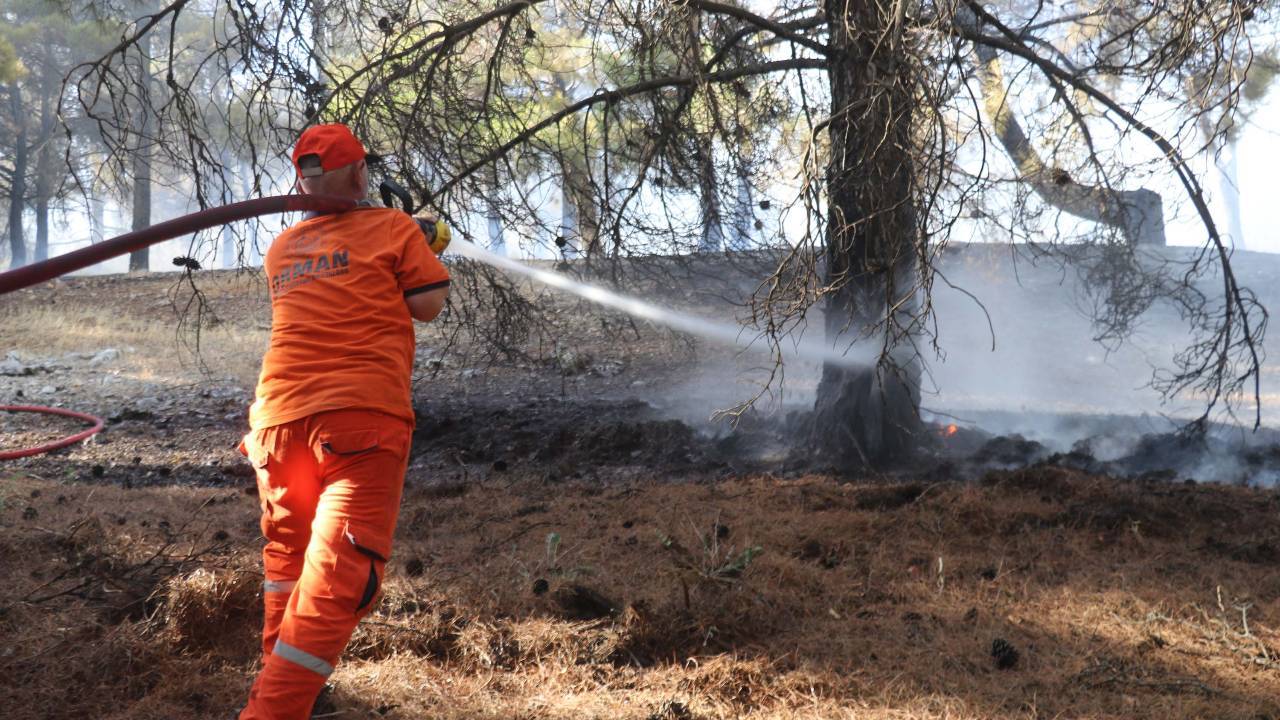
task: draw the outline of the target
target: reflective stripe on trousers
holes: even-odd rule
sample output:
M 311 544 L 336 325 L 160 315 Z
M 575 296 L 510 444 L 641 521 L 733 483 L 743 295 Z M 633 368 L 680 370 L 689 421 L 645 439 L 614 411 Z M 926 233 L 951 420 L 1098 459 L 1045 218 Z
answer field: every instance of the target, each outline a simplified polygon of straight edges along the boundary
M 263 588 L 264 592 L 269 593 L 290 593 L 297 584 L 296 580 L 279 581 L 265 580 Z
M 284 642 L 277 640 L 273 650 L 273 654 L 318 674 L 326 677 L 332 673 L 334 669 L 332 665 L 322 659 Z

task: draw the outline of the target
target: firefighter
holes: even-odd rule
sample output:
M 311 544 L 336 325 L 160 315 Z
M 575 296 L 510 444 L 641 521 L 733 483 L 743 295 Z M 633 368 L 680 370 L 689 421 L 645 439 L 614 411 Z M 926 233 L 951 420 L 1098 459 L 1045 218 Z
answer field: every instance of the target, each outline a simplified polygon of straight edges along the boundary
M 312 126 L 301 135 L 292 155 L 300 192 L 351 197 L 362 206 L 344 213 L 307 217 L 276 237 L 265 258 L 273 316 L 271 336 L 250 414 L 250 430 L 239 447 L 255 467 L 262 511 L 264 586 L 263 664 L 240 720 L 305 720 L 358 622 L 376 604 L 391 548 L 414 423 L 410 386 L 415 348 L 413 320 L 429 322 L 440 313 L 449 292 L 449 274 L 429 245 L 420 224 L 403 212 L 369 205 L 366 149 L 345 125 Z

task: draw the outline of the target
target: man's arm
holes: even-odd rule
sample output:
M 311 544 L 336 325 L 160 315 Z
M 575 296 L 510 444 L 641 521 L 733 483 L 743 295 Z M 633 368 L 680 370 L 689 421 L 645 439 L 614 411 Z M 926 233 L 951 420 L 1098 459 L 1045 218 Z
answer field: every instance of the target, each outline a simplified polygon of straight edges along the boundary
M 445 286 L 406 296 L 405 301 L 413 318 L 422 322 L 430 322 L 438 316 L 444 306 L 449 294 L 449 286 Z

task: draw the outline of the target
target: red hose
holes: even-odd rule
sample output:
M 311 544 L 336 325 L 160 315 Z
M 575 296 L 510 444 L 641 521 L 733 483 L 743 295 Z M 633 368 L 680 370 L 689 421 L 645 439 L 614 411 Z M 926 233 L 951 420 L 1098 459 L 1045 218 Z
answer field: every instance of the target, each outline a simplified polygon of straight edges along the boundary
M 92 427 L 78 433 L 35 447 L 16 450 L 0 451 L 0 460 L 14 459 L 36 455 L 72 445 L 94 435 L 103 429 L 104 423 L 102 419 L 93 415 L 65 409 L 37 406 L 13 405 L 0 405 L 0 411 L 17 412 L 31 412 L 49 414 L 70 417 L 92 423 Z
M 0 295 L 34 285 L 156 243 L 236 221 L 268 214 L 297 211 L 311 211 L 325 213 L 336 213 L 352 209 L 357 205 L 353 199 L 332 196 L 306 194 L 259 198 L 211 208 L 183 216 L 37 263 L 0 273 Z

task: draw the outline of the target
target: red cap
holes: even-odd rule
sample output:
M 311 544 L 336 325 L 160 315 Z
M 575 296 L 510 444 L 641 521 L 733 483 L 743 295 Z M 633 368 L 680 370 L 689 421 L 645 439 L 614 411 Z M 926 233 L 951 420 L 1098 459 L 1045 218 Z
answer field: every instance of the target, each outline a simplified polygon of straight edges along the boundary
M 299 177 L 313 177 L 348 165 L 365 158 L 367 154 L 365 148 L 346 125 L 337 123 L 313 126 L 306 129 L 300 137 L 293 151 L 292 158 Z M 320 168 L 310 168 L 305 173 L 298 163 L 301 158 L 309 155 L 317 155 L 320 159 Z

